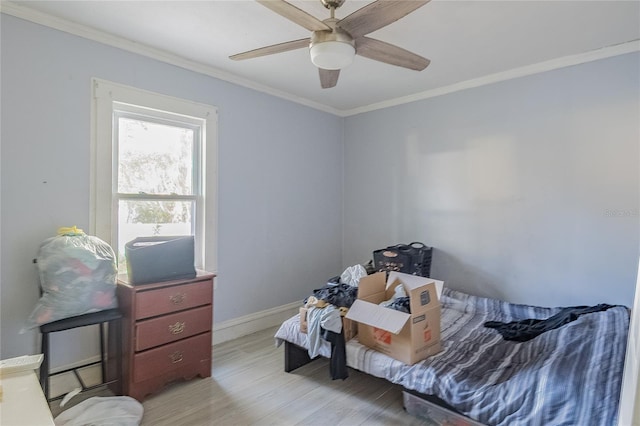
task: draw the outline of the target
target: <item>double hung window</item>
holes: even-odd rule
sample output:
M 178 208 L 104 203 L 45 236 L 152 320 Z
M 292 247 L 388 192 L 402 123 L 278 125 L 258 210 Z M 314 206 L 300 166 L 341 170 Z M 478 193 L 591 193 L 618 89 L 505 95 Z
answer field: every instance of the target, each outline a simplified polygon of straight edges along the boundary
M 98 80 L 94 80 L 94 118 L 95 140 L 92 152 L 92 182 L 93 232 L 110 243 L 118 255 L 120 271 L 125 271 L 125 244 L 137 237 L 191 235 L 195 237 L 196 267 L 215 270 L 215 143 L 216 110 L 211 107 Z M 205 254 L 204 246 L 214 252 Z M 204 244 L 207 239 L 212 240 L 210 244 Z

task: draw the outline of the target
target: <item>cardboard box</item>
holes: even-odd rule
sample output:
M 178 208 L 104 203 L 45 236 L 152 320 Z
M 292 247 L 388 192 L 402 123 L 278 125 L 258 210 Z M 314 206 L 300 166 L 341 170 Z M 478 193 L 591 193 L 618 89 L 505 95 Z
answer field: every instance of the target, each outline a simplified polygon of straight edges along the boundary
M 358 322 L 358 334 L 360 343 L 410 365 L 441 351 L 440 336 L 440 308 L 439 297 L 444 282 L 428 278 L 391 271 L 387 280 L 385 272 L 379 272 L 362 278 L 359 283 L 358 298 L 347 313 L 346 318 Z M 410 298 L 410 314 L 381 306 L 378 303 L 391 299 L 397 285 L 402 285 L 406 293 Z
M 358 326 L 356 322 L 346 318 L 342 316 L 342 323 L 345 340 L 345 342 L 351 339 L 357 335 Z M 307 313 L 308 309 L 302 306 L 299 311 L 300 315 L 300 331 L 306 334 L 308 331 L 307 317 Z

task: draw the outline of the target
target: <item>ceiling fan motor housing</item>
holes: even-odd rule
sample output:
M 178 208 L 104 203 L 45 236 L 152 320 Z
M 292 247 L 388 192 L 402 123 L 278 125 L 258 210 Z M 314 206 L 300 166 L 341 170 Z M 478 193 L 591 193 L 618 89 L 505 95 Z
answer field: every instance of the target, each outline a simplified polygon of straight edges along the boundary
M 336 9 L 340 7 L 345 1 L 346 0 L 321 0 L 321 2 L 324 6 L 325 8 L 330 9 Z

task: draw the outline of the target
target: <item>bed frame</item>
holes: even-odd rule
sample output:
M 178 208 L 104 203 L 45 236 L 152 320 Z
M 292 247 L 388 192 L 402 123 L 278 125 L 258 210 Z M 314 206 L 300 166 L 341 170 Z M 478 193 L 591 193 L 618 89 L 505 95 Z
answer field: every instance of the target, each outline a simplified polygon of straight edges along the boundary
M 312 359 L 308 354 L 308 350 L 290 342 L 286 341 L 284 343 L 284 357 L 285 355 L 284 364 L 284 371 L 288 373 L 293 371 L 298 368 L 303 366 L 321 357 L 318 356 Z
M 307 349 L 290 342 L 284 340 L 284 371 L 289 373 L 322 357 L 320 356 L 311 358 L 308 353 Z M 407 392 L 414 396 L 415 396 L 428 403 L 437 405 L 439 408 L 444 409 L 458 416 L 463 416 L 461 413 L 441 399 L 434 395 L 423 394 L 414 390 L 410 390 L 403 387 L 403 391 Z
M 500 338 L 496 331 L 483 326 L 487 319 L 506 322 L 515 319 L 542 319 L 551 317 L 564 309 L 514 304 L 499 300 L 479 297 L 445 288 L 441 302 L 446 308 L 446 339 L 443 343 L 456 350 L 444 351 L 437 357 L 423 362 L 426 375 L 419 370 L 353 341 L 346 343 L 347 364 L 350 368 L 403 386 L 403 404 L 408 413 L 433 419 L 446 409 L 451 416 L 466 412 L 482 422 L 509 426 L 513 424 L 586 424 L 610 426 L 618 416 L 618 401 L 628 334 L 629 310 L 622 306 L 613 306 L 606 310 L 590 313 L 530 340 L 516 344 Z M 307 342 L 300 328 L 300 319 L 297 315 L 285 320 L 275 335 L 277 347 L 284 343 L 284 371 L 291 372 L 313 361 L 306 350 Z M 477 425 L 479 421 L 464 417 L 455 424 Z M 440 382 L 436 375 L 455 372 L 450 381 Z M 330 358 L 329 345 L 322 345 L 319 357 Z M 509 393 L 514 397 L 497 404 L 501 395 Z M 482 345 L 485 356 L 477 356 L 477 345 Z M 533 385 L 540 390 L 539 394 L 530 392 Z M 516 359 L 514 363 L 505 363 L 504 359 Z

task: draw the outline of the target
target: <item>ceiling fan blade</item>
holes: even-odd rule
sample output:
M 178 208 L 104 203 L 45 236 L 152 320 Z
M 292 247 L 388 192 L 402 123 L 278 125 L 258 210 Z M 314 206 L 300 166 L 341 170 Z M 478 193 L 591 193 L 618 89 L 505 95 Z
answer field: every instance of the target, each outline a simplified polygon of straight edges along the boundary
M 301 48 L 308 47 L 310 42 L 310 38 L 306 38 L 268 46 L 237 54 L 228 57 L 233 60 L 243 60 L 279 53 L 294 50 Z
M 366 37 L 361 37 L 356 40 L 356 49 L 357 55 L 389 64 L 420 71 L 424 69 L 430 64 L 430 60 L 413 53 L 394 45 L 374 39 Z
M 339 21 L 337 25 L 348 32 L 355 38 L 365 35 L 388 25 L 407 15 L 427 3 L 431 0 L 379 0 L 365 6 Z
M 259 3 L 276 13 L 305 28 L 310 31 L 331 30 L 331 28 L 320 20 L 291 4 L 283 0 L 255 0 Z
M 337 83 L 340 71 L 341 70 L 328 70 L 319 68 L 319 74 L 321 85 L 323 89 L 335 87 Z

